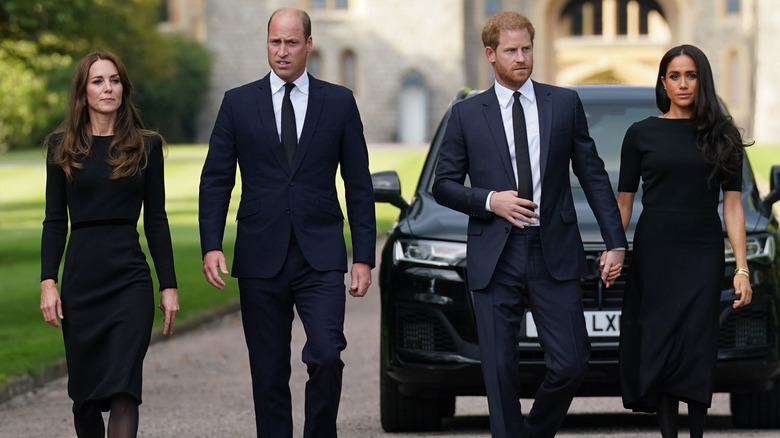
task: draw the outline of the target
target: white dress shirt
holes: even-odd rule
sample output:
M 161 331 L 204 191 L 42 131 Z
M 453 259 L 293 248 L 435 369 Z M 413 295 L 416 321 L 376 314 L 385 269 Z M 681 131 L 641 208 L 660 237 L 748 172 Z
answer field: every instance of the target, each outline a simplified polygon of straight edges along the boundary
M 308 104 L 309 88 L 309 78 L 305 69 L 303 74 L 293 82 L 295 86 L 290 93 L 290 97 L 295 114 L 297 137 L 299 141 L 300 139 Z M 272 71 L 270 73 L 270 86 L 277 131 L 281 142 L 281 108 L 285 90 L 284 88 L 285 82 Z
M 536 98 L 532 82 L 529 78 L 517 91 L 521 92 L 520 103 L 522 104 L 526 123 L 526 128 L 529 151 L 530 165 L 532 170 L 533 190 L 533 201 L 538 207 L 535 211 L 540 214 L 541 208 L 541 192 L 540 149 L 539 119 Z M 516 91 L 509 89 L 496 82 L 494 88 L 498 100 L 510 157 L 517 186 L 517 170 L 514 134 L 512 116 L 512 108 L 514 101 L 513 93 Z M 486 210 L 490 211 L 490 201 L 493 191 L 487 198 Z M 537 217 L 532 225 L 540 225 Z

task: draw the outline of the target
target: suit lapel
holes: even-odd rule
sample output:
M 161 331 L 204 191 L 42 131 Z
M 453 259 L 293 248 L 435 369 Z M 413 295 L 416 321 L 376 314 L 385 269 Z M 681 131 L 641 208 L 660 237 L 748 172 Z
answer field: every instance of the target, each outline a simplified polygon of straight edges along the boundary
M 282 147 L 277 128 L 272 99 L 272 92 L 270 88 L 270 73 L 258 82 L 257 95 L 258 112 L 260 113 L 261 132 L 267 135 L 266 140 L 270 147 L 273 155 L 282 167 L 287 169 L 289 168 L 286 156 Z
M 536 94 L 539 125 L 540 153 L 540 179 L 543 183 L 549 153 L 552 125 L 553 103 L 548 90 L 533 81 L 535 94 Z
M 482 100 L 483 112 L 488 127 L 488 131 L 493 140 L 493 144 L 501 158 L 501 163 L 509 180 L 512 181 L 512 185 L 516 185 L 516 177 L 513 169 L 501 113 L 495 91 L 493 86 L 479 96 Z

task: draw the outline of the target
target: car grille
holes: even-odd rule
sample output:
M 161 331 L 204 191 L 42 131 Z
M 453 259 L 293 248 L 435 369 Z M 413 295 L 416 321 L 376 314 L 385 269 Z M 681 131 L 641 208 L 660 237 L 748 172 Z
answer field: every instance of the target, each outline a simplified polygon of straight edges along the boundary
M 582 292 L 583 306 L 586 310 L 619 309 L 622 307 L 623 297 L 628 272 L 630 268 L 630 252 L 626 254 L 622 273 L 613 285 L 607 288 L 600 279 L 599 262 L 602 251 L 588 251 L 585 256 L 591 272 L 580 279 Z
M 455 351 L 455 343 L 444 325 L 434 313 L 428 311 L 407 309 L 399 308 L 397 320 L 397 344 L 400 349 L 442 352 L 451 352 Z
M 756 305 L 759 303 L 753 303 L 752 305 L 738 309 L 729 312 L 725 321 L 721 324 L 719 332 L 718 343 L 719 349 L 734 349 L 764 347 L 770 347 L 773 340 L 769 337 L 772 332 L 772 318 L 768 304 L 762 305 Z

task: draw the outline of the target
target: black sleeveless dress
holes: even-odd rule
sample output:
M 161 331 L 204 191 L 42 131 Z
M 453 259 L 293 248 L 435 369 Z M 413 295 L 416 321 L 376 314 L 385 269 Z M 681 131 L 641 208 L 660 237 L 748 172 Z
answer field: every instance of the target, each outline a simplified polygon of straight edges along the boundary
M 160 289 L 176 287 L 171 240 L 165 208 L 162 143 L 158 136 L 146 137 L 148 164 L 137 176 L 115 180 L 108 179 L 112 170 L 107 161 L 107 153 L 112 137 L 94 137 L 90 154 L 80 160 L 82 168 L 73 170 L 73 181 L 69 183 L 60 167 L 47 164 L 46 209 L 41 245 L 42 271 L 41 279 L 57 279 L 60 264 L 67 237 L 67 247 L 60 290 L 64 316 L 62 323 L 69 380 L 68 389 L 75 413 L 87 402 L 96 403 L 104 411 L 108 410 L 110 397 L 120 393 L 129 394 L 141 403 L 142 365 L 150 340 L 155 304 L 153 285 L 148 264 L 140 246 L 136 225 L 143 205 L 145 234 L 157 273 Z M 49 154 L 59 143 L 59 137 L 53 137 L 49 147 Z
M 636 193 L 641 176 L 643 184 L 642 211 L 635 231 L 632 263 L 626 288 L 621 319 L 620 354 L 621 386 L 624 406 L 635 411 L 655 412 L 660 393 L 671 394 L 686 402 L 711 403 L 717 354 L 718 316 L 724 269 L 724 235 L 718 212 L 720 191 L 740 191 L 742 179 L 739 175 L 721 187 L 708 185 L 707 178 L 712 166 L 706 163 L 695 143 L 693 126 L 688 120 L 651 117 L 632 125 L 626 132 L 622 148 L 619 191 Z

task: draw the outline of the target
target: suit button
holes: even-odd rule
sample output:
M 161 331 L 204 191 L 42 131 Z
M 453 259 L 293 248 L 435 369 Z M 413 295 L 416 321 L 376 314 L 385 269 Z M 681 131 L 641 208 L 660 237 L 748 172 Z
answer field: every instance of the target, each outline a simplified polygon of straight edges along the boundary
M 511 227 L 507 226 L 506 228 L 505 226 L 505 231 L 506 233 L 510 233 L 511 231 Z
M 290 214 L 290 210 L 291 212 L 290 208 L 286 208 L 285 212 L 288 214 Z
M 294 182 L 290 182 L 289 185 L 289 186 L 293 186 L 296 184 Z

